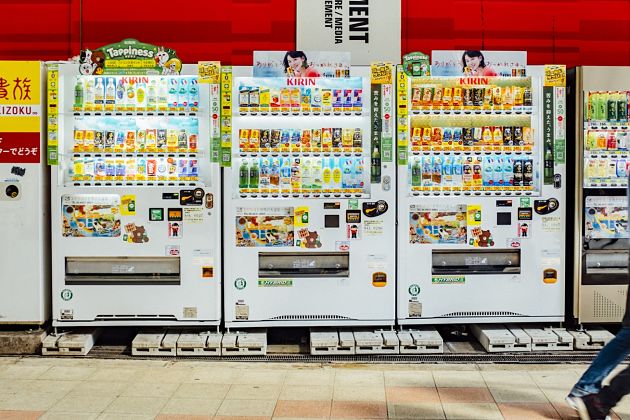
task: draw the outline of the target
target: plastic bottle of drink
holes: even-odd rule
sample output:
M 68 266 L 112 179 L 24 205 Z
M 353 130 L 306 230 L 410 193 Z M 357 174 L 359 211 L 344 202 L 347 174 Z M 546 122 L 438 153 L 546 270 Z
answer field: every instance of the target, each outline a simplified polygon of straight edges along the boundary
M 607 111 L 607 99 L 608 95 L 607 92 L 600 91 L 597 96 L 598 100 L 597 105 L 597 111 L 596 120 L 601 121 L 606 121 Z
M 178 100 L 178 92 L 179 88 L 178 83 L 178 79 L 175 77 L 170 77 L 168 80 L 168 89 L 167 106 L 169 110 L 174 110 L 177 108 Z
M 250 168 L 249 173 L 249 189 L 253 190 L 253 192 L 257 192 L 259 185 L 259 176 L 260 172 L 257 160 L 254 160 L 253 164 Z
M 277 193 L 280 188 L 280 162 L 278 158 L 273 158 L 271 161 L 271 165 L 269 181 L 269 188 L 272 193 Z
M 193 111 L 198 110 L 199 104 L 199 91 L 198 82 L 197 78 L 191 78 L 189 84 L 189 88 L 188 92 L 189 94 L 188 103 L 188 107 Z
M 330 158 L 324 158 L 322 161 L 323 168 L 322 171 L 322 191 L 325 193 L 330 193 L 332 189 L 331 182 L 332 184 L 332 174 L 331 163 Z
M 168 79 L 165 77 L 160 77 L 158 85 L 157 101 L 158 111 L 165 111 L 168 107 L 168 94 L 169 90 Z
M 156 79 L 151 79 L 148 85 L 147 93 L 146 106 L 147 111 L 157 111 L 157 92 L 158 88 Z
M 94 107 L 95 111 L 103 111 L 104 107 L 105 88 L 103 84 L 103 78 L 99 77 L 96 82 L 94 90 Z
M 243 159 L 240 166 L 239 171 L 239 189 L 244 189 L 248 188 L 249 184 L 249 172 L 248 161 L 245 159 Z
M 375 183 L 379 183 L 381 180 L 381 157 L 380 152 L 377 145 L 375 145 L 371 157 L 371 182 Z
M 619 122 L 627 122 L 628 118 L 627 109 L 628 109 L 627 96 L 626 92 L 617 92 L 617 118 Z
M 179 87 L 177 103 L 177 107 L 179 111 L 185 111 L 188 105 L 188 79 L 182 77 L 179 81 Z
M 342 169 L 343 173 L 342 180 L 342 189 L 347 190 L 353 188 L 353 178 L 352 174 L 353 170 L 353 160 L 354 159 L 350 158 L 343 159 Z
M 312 187 L 316 192 L 320 192 L 323 186 L 323 174 L 322 159 L 318 158 L 313 159 L 312 172 L 312 184 L 311 182 Z
M 132 80 L 127 84 L 126 97 L 126 110 L 129 111 L 135 111 L 136 105 L 136 99 L 135 84 Z
M 301 170 L 301 158 L 293 158 L 291 166 L 291 192 L 295 194 L 301 192 L 302 181 Z
M 92 78 L 88 78 L 85 88 L 84 110 L 89 111 L 95 110 L 94 109 L 95 93 L 94 82 Z
M 332 174 L 332 187 L 335 192 L 339 192 L 342 187 L 342 174 L 341 163 L 339 158 L 332 158 L 332 163 L 333 167 Z
M 77 79 L 74 92 L 74 101 L 73 108 L 78 111 L 83 110 L 84 104 L 84 93 L 83 80 L 81 77 L 77 77 Z
M 116 110 L 121 110 L 119 111 L 125 110 L 126 106 L 126 90 L 122 78 L 120 78 L 117 85 L 116 90 L 116 95 L 115 104 Z
M 281 193 L 286 194 L 291 193 L 291 159 L 286 157 L 282 159 L 282 163 L 280 171 L 280 185 Z
M 302 176 L 301 181 L 301 187 L 303 193 L 310 193 L 312 186 L 312 176 L 313 178 L 312 169 L 312 164 L 311 159 L 307 158 L 302 158 L 301 173 Z
M 411 166 L 411 183 L 412 187 L 420 187 L 422 184 L 422 171 L 419 157 L 415 157 Z
M 105 109 L 109 111 L 113 111 L 115 107 L 116 97 L 116 84 L 114 78 L 107 78 L 106 86 L 105 91 Z
M 617 122 L 617 96 L 615 92 L 608 92 L 607 97 L 607 109 L 606 120 L 609 122 Z

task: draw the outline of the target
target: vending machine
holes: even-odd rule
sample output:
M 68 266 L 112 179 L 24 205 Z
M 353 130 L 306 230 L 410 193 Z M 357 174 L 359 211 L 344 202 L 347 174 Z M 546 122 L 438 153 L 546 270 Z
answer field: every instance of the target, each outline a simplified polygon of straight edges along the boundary
M 569 72 L 575 106 L 575 136 L 576 140 L 575 173 L 576 196 L 575 205 L 574 261 L 575 273 L 574 302 L 574 316 L 581 323 L 621 322 L 625 311 L 628 277 L 628 169 L 630 161 L 628 108 L 630 67 L 577 67 Z
M 53 325 L 58 326 L 117 325 L 218 325 L 221 317 L 220 294 L 220 167 L 211 161 L 211 133 L 218 133 L 219 86 L 201 79 L 202 65 L 182 65 L 174 51 L 131 40 L 81 53 L 81 63 L 60 64 L 52 70 L 58 80 L 58 144 L 49 145 L 49 151 L 59 159 L 51 169 L 52 196 L 53 294 Z
M 45 137 L 45 85 L 46 75 L 43 63 L 36 61 L 0 61 L 0 158 L 0 231 L 2 235 L 2 251 L 0 257 L 2 272 L 0 276 L 0 324 L 19 324 L 42 325 L 50 318 L 50 287 L 49 184 L 47 173 L 45 153 L 42 149 Z
M 279 326 L 394 325 L 395 288 L 395 165 L 393 161 L 393 66 L 383 64 L 370 67 L 348 67 L 331 71 L 328 77 L 252 77 L 252 67 L 235 67 L 231 76 L 234 105 L 232 121 L 231 167 L 225 168 L 224 183 L 225 320 L 228 327 Z
M 397 319 L 400 324 L 440 324 L 560 321 L 564 320 L 565 258 L 565 108 L 564 68 L 552 66 L 529 66 L 517 69 L 509 76 L 447 76 L 431 75 L 413 62 L 397 69 L 398 95 L 398 274 Z

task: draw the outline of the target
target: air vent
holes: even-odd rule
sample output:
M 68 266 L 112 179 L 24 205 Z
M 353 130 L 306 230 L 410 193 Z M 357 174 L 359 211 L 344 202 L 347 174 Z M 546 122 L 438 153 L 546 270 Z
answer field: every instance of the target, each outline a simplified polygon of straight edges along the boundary
M 283 316 L 278 316 L 270 318 L 272 320 L 348 320 L 352 318 L 336 315 L 281 315 Z
M 593 292 L 593 314 L 595 318 L 602 319 L 622 319 L 625 311 L 625 307 L 617 302 L 625 302 L 626 291 L 622 290 L 614 291 L 619 295 L 615 302 L 608 297 L 596 291 Z
M 98 315 L 95 317 L 95 321 L 141 321 L 145 320 L 152 321 L 177 321 L 177 318 L 173 315 L 160 315 L 140 314 L 136 315 L 132 314 L 115 314 L 111 315 Z
M 523 314 L 505 311 L 471 311 L 467 312 L 454 312 L 442 315 L 441 317 L 451 318 L 466 317 L 501 317 L 505 316 L 518 317 L 526 316 Z

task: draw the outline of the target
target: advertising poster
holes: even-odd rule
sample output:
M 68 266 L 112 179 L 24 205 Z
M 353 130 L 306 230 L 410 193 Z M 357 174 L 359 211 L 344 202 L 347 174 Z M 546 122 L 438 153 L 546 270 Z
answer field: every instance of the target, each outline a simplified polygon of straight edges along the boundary
M 119 237 L 121 234 L 120 203 L 120 197 L 117 195 L 89 195 L 66 195 L 62 196 L 62 235 L 65 237 Z
M 431 76 L 465 76 L 482 77 L 501 76 L 505 77 L 518 76 L 525 76 L 525 70 L 527 63 L 527 53 L 524 51 L 497 51 L 463 50 L 434 50 L 431 55 Z
M 294 232 L 294 215 L 293 208 L 290 207 L 286 208 L 253 208 L 249 209 L 241 208 L 237 208 L 235 224 L 236 247 L 290 247 L 294 246 L 295 233 Z
M 0 163 L 40 163 L 41 132 L 41 121 L 40 62 L 34 61 L 0 61 Z
M 585 210 L 585 236 L 588 238 L 598 238 L 602 239 L 617 238 L 629 238 L 630 236 L 627 231 L 628 225 L 628 215 L 627 198 L 623 196 L 604 196 L 600 197 L 592 196 L 586 197 Z
M 467 241 L 467 209 L 466 205 L 438 206 L 420 206 L 412 205 L 410 208 L 409 219 L 410 225 L 409 229 L 410 241 L 411 244 L 456 244 L 465 245 Z
M 388 0 L 297 0 L 296 7 L 296 44 L 298 49 L 320 49 L 352 52 L 352 65 L 368 65 L 375 60 L 384 60 L 398 63 L 401 55 L 401 2 Z
M 253 73 L 254 77 L 350 77 L 351 56 L 349 52 L 323 51 L 254 51 L 253 60 Z

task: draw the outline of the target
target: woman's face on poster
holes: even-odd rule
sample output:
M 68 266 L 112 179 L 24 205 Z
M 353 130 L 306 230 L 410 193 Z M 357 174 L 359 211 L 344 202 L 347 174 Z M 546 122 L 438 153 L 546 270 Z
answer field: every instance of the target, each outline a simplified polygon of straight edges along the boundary
M 304 62 L 304 58 L 301 56 L 297 58 L 294 58 L 290 56 L 287 57 L 287 61 L 288 63 L 290 68 L 296 73 L 300 72 L 302 67 L 303 67 Z
M 465 56 L 465 58 L 466 66 L 473 72 L 477 70 L 481 62 L 481 57 L 473 57 Z

